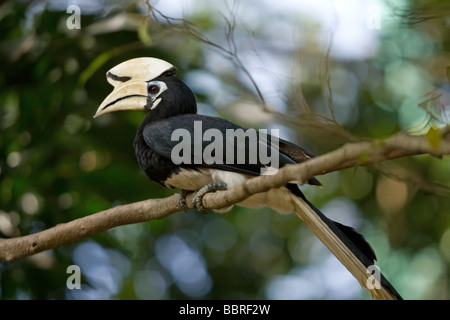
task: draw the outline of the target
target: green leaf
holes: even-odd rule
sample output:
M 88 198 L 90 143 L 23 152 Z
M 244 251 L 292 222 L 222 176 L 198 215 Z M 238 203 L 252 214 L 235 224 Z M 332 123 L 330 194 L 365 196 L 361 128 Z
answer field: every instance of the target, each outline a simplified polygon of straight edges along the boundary
M 89 66 L 82 72 L 79 78 L 79 83 L 82 87 L 89 80 L 96 71 L 100 68 L 110 59 L 112 55 L 112 51 L 108 51 L 101 54 L 91 62 Z
M 434 149 L 438 149 L 442 140 L 442 135 L 440 131 L 436 128 L 435 127 L 431 127 L 429 131 L 427 132 L 426 137 L 428 141 Z
M 149 46 L 152 44 L 152 39 L 149 33 L 149 29 L 148 26 L 149 24 L 148 19 L 144 19 L 137 31 L 138 31 L 138 36 L 140 40 L 144 45 Z

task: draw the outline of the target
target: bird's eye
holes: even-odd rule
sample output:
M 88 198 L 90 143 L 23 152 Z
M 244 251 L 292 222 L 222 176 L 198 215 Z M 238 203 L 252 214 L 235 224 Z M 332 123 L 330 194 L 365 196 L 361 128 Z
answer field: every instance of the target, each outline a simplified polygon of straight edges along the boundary
M 158 93 L 160 90 L 159 86 L 158 86 L 154 84 L 150 84 L 148 87 L 148 93 L 153 95 Z

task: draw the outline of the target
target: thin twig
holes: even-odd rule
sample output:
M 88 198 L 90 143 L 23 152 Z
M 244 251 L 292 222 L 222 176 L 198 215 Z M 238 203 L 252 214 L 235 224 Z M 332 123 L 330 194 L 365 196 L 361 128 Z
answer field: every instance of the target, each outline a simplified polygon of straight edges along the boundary
M 255 90 L 260 101 L 265 111 L 273 111 L 267 104 L 263 95 L 263 94 L 251 73 L 239 57 L 235 40 L 234 32 L 236 23 L 234 16 L 231 20 L 226 18 L 225 19 L 227 26 L 225 34 L 227 40 L 228 48 L 212 41 L 198 29 L 196 25 L 185 19 L 173 18 L 166 15 L 157 9 L 150 5 L 148 0 L 146 2 L 148 10 L 155 20 L 158 21 L 158 16 L 162 17 L 166 24 L 181 32 L 186 33 L 196 40 L 209 46 L 217 50 L 226 57 L 230 59 L 236 66 L 237 68 L 241 70 L 250 81 Z

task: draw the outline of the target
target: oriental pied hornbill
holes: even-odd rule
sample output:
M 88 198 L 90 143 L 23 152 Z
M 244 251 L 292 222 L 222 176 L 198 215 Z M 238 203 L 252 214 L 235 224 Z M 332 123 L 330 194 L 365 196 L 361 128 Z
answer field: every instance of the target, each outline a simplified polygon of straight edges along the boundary
M 166 187 L 178 188 L 184 191 L 197 191 L 194 204 L 201 211 L 201 198 L 204 193 L 224 188 L 230 188 L 254 176 L 258 176 L 267 163 L 259 161 L 249 161 L 246 156 L 244 161 L 225 161 L 226 154 L 229 150 L 225 134 L 227 129 L 244 129 L 224 119 L 197 114 L 196 98 L 191 90 L 179 78 L 175 77 L 176 68 L 168 62 L 154 58 L 136 58 L 122 63 L 108 71 L 106 75 L 108 82 L 114 86 L 113 90 L 101 104 L 94 117 L 118 110 L 144 110 L 148 112 L 137 133 L 134 144 L 138 162 L 149 178 Z M 249 207 L 257 207 L 266 206 L 278 212 L 295 212 L 353 275 L 359 282 L 375 299 L 401 299 L 401 297 L 379 270 L 373 268 L 376 258 L 374 251 L 361 235 L 351 228 L 329 219 L 309 202 L 294 181 L 283 187 L 252 196 L 238 204 Z M 210 129 L 215 130 L 214 139 L 223 139 L 222 161 L 211 161 L 203 156 L 199 158 L 189 155 L 191 162 L 174 161 L 173 150 L 180 141 L 172 138 L 174 131 L 181 128 L 193 135 L 196 122 L 201 124 L 202 136 Z M 280 139 L 278 145 L 271 143 L 270 134 L 263 139 L 259 137 L 258 144 L 278 153 L 278 167 L 307 160 L 313 156 L 301 148 L 287 141 Z M 200 148 L 202 152 L 208 147 L 204 138 L 199 141 L 191 140 L 191 151 Z M 312 177 L 307 183 L 321 185 L 316 179 Z M 242 146 L 235 146 L 233 160 L 236 160 L 237 149 Z M 183 208 L 183 199 L 180 195 L 180 207 Z M 246 144 L 247 157 L 250 149 Z M 214 154 L 215 160 L 219 154 Z

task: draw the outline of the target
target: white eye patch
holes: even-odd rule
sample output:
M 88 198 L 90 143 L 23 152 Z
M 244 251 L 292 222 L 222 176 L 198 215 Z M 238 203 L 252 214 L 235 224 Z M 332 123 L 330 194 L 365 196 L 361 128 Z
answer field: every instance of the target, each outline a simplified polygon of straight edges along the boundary
M 154 100 L 163 92 L 166 90 L 167 90 L 167 86 L 165 82 L 159 81 L 152 81 L 147 83 L 147 90 L 150 97 Z
M 147 87 L 148 94 L 150 98 L 153 102 L 151 109 L 151 110 L 157 107 L 160 102 L 161 102 L 162 98 L 158 98 L 166 89 L 167 91 L 167 86 L 165 82 L 159 81 L 152 81 L 148 82 Z

